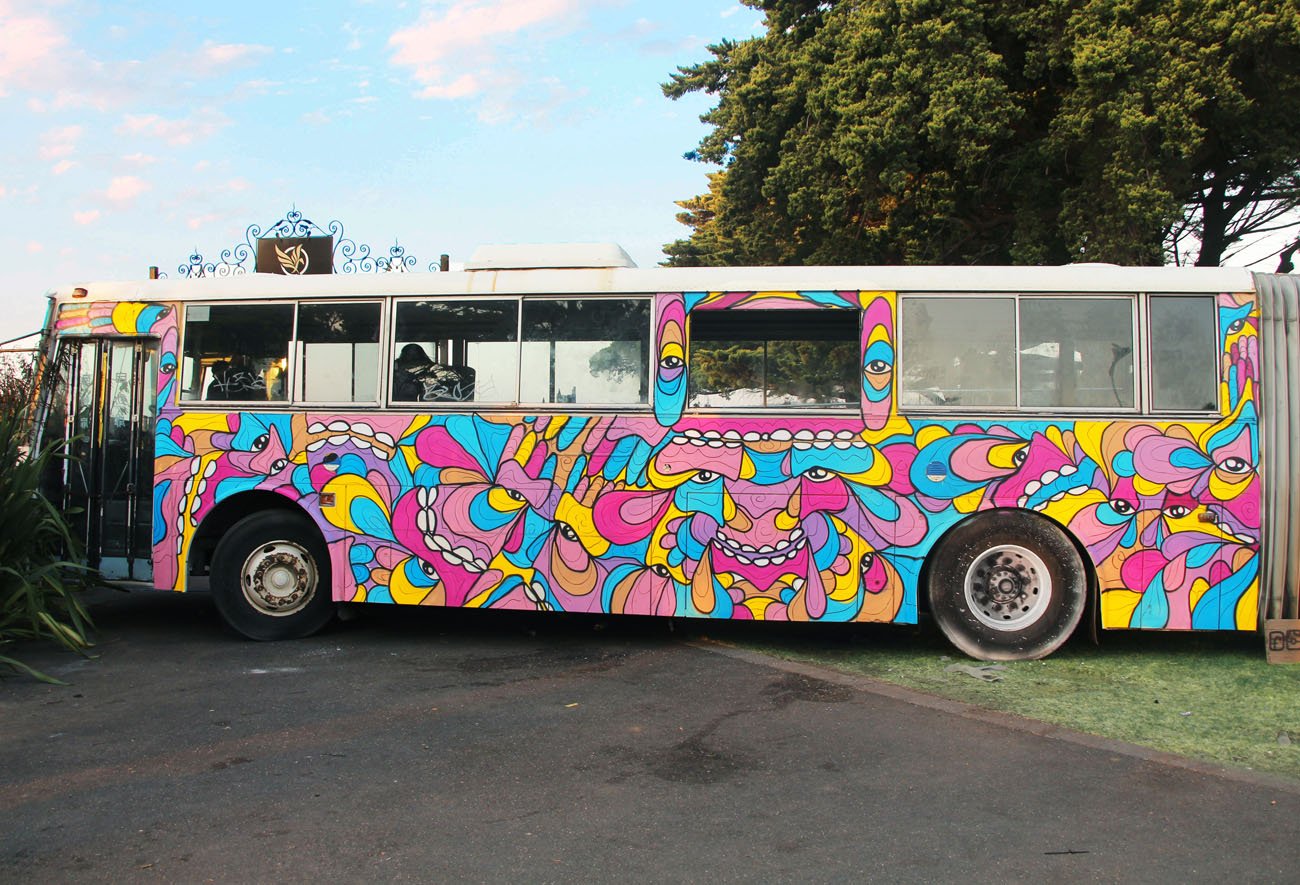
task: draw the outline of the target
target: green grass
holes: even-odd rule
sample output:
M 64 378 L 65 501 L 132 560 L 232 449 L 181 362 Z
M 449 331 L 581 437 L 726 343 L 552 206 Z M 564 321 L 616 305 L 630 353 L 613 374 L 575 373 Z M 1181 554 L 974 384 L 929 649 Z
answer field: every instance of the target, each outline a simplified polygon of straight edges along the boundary
M 763 645 L 761 650 L 784 657 L 822 664 L 931 694 L 1207 761 L 1300 778 L 1300 665 L 1268 665 L 1261 636 L 1250 634 L 1175 634 L 1132 632 L 1103 633 L 1099 648 L 1080 636 L 1047 660 L 1003 664 L 1002 681 L 990 683 L 945 668 L 952 664 L 980 665 L 948 647 L 932 627 L 912 636 L 899 632 L 863 637 L 831 646 L 801 639 Z

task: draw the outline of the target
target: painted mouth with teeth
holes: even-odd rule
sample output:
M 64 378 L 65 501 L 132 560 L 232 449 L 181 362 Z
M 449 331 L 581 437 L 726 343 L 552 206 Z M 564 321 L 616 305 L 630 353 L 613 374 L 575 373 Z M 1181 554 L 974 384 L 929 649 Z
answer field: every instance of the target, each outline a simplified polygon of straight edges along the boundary
M 477 553 L 467 545 L 441 531 L 438 517 L 434 507 L 438 497 L 438 489 L 421 487 L 415 490 L 417 508 L 415 512 L 415 524 L 421 535 L 425 546 L 430 551 L 437 554 L 451 566 L 459 567 L 476 574 L 484 572 L 487 568 L 487 563 L 481 553 Z

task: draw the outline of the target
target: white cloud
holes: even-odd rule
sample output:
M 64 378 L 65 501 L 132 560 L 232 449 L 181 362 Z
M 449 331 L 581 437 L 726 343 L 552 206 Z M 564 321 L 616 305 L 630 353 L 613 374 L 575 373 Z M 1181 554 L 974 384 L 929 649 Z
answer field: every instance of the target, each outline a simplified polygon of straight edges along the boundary
M 51 168 L 51 172 L 55 175 L 61 175 L 78 165 L 76 161 L 68 160 L 64 159 L 57 163 Z
M 158 162 L 158 157 L 140 152 L 136 152 L 131 154 L 126 155 L 121 158 L 126 164 L 137 166 L 147 166 L 152 165 Z
M 168 119 L 155 114 L 127 114 L 116 129 L 119 134 L 144 136 L 159 139 L 172 146 L 186 146 L 207 138 L 229 125 L 230 120 L 224 113 L 212 108 L 206 108 L 189 117 L 181 119 Z
M 67 158 L 75 152 L 77 142 L 81 137 L 84 131 L 81 125 L 70 125 L 49 130 L 42 134 L 39 152 L 41 159 L 49 160 Z
M 44 245 L 38 241 L 33 240 L 26 243 L 26 250 L 28 253 L 35 254 L 43 251 Z
M 132 203 L 142 194 L 151 188 L 150 184 L 136 176 L 120 176 L 112 178 L 103 195 L 109 202 L 121 205 L 126 205 Z
M 53 63 L 57 64 L 57 51 L 68 42 L 54 17 L 39 14 L 26 14 L 15 9 L 23 4 L 0 0 L 0 95 L 8 94 L 10 87 Z
M 88 225 L 96 221 L 101 215 L 100 210 L 88 210 L 84 211 L 78 211 L 73 213 L 73 219 L 76 224 L 81 225 Z
M 273 50 L 268 46 L 253 44 L 220 44 L 208 42 L 203 45 L 201 52 L 202 58 L 211 66 L 227 66 L 244 63 L 265 55 L 270 54 Z
M 519 78 L 500 67 L 497 62 L 498 51 L 517 43 L 525 36 L 533 44 L 570 32 L 582 22 L 585 9 L 592 4 L 583 0 L 456 0 L 448 6 L 424 9 L 415 23 L 392 34 L 388 43 L 394 50 L 391 63 L 410 69 L 412 79 L 422 87 L 416 94 L 422 98 L 459 99 L 482 93 L 513 82 Z

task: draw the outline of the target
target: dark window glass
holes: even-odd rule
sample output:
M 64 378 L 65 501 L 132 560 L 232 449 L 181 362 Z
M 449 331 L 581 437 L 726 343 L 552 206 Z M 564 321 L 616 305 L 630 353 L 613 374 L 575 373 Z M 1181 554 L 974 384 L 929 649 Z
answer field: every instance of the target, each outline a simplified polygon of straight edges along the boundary
M 1215 338 L 1215 305 L 1212 296 L 1162 296 L 1150 298 L 1151 371 L 1153 407 L 1162 410 L 1208 411 L 1218 409 L 1217 348 Z
M 695 407 L 740 407 L 859 406 L 861 385 L 859 313 L 851 310 L 829 309 L 699 311 L 689 318 L 689 356 L 690 406 Z
M 643 404 L 648 402 L 650 319 L 649 299 L 524 300 L 522 361 L 520 401 L 534 403 L 613 404 Z
M 1020 405 L 1024 407 L 1096 408 L 1111 407 L 1130 409 L 1134 404 L 1133 343 L 1133 303 L 1131 299 L 1101 298 L 1044 298 L 1026 297 L 1020 299 Z
M 1009 297 L 913 297 L 902 299 L 901 382 L 901 404 L 906 407 L 1010 407 L 1016 405 L 1015 300 Z
M 182 399 L 191 400 L 236 401 L 285 401 L 287 397 L 286 379 L 288 348 L 293 328 L 294 306 L 289 304 L 189 305 L 185 309 L 184 352 L 182 363 Z
M 301 304 L 298 319 L 300 397 L 307 402 L 373 402 L 377 399 L 379 366 L 380 303 L 339 303 Z
M 515 402 L 518 373 L 518 302 L 514 300 L 406 301 L 397 305 L 391 399 L 398 402 Z

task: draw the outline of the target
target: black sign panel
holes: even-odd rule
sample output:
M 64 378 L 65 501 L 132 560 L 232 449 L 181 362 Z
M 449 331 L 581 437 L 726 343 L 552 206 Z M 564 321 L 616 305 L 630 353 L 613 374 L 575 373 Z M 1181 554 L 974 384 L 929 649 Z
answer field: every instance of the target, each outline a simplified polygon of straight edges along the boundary
M 332 274 L 333 236 L 317 237 L 268 237 L 258 239 L 256 271 L 262 273 L 289 275 L 318 274 Z

